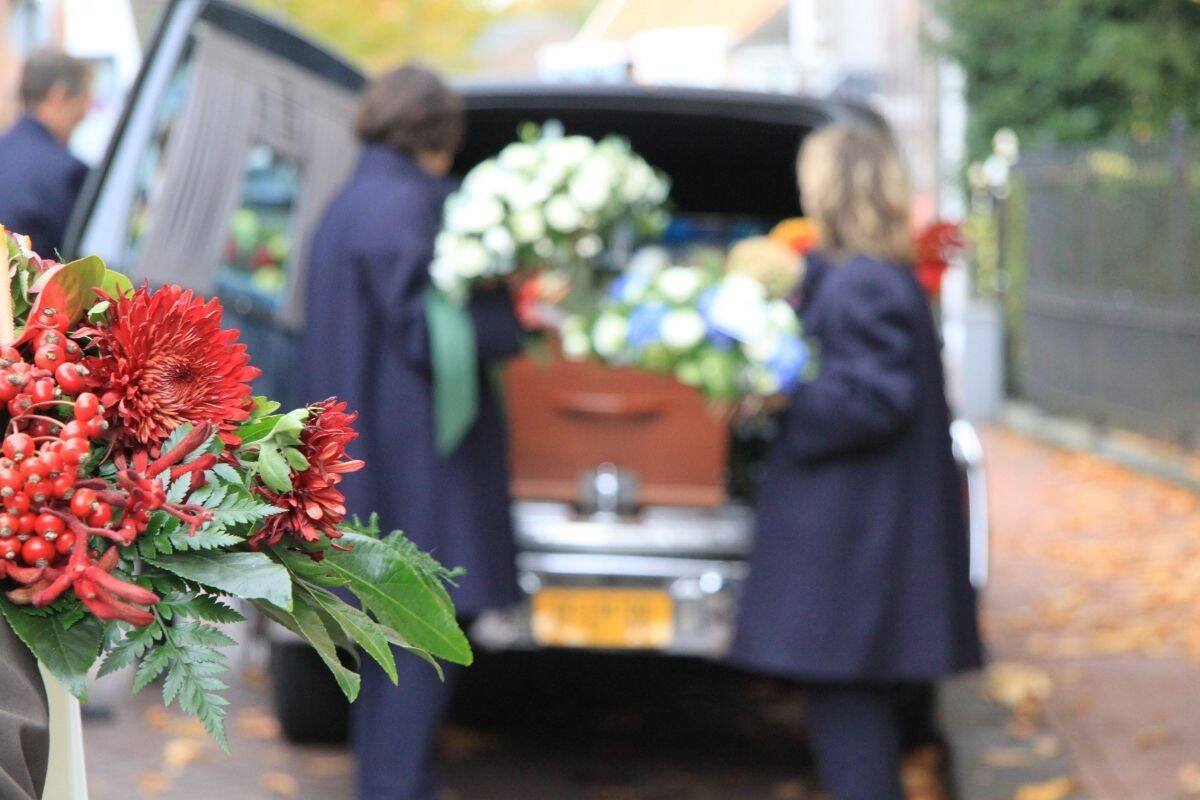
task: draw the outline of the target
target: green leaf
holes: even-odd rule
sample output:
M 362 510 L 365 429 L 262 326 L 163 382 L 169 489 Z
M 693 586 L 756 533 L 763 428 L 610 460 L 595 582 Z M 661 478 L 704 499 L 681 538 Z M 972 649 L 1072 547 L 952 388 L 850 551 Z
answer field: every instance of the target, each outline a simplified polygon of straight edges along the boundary
M 268 437 L 281 417 L 279 415 L 265 417 L 245 423 L 237 429 L 236 434 L 241 440 L 243 448 Z
M 127 276 L 120 272 L 110 269 L 106 269 L 100 282 L 99 289 L 111 297 L 118 298 L 130 293 L 134 290 L 133 283 Z
M 272 400 L 264 396 L 253 396 L 254 407 L 247 422 L 254 422 L 274 413 L 281 407 L 280 403 Z
M 98 299 L 94 290 L 101 285 L 107 269 L 99 257 L 92 255 L 64 264 L 45 273 L 39 278 L 34 287 L 38 292 L 38 297 L 28 317 L 31 323 L 39 318 L 43 310 L 53 308 L 57 314 L 67 317 L 72 323 L 80 319 L 84 314 Z
M 264 443 L 260 448 L 258 462 L 258 471 L 264 483 L 270 488 L 279 492 L 290 492 L 293 488 L 290 475 L 290 471 L 285 460 L 277 446 Z
M 212 469 L 213 474 L 226 483 L 238 486 L 244 486 L 241 474 L 232 466 L 226 463 L 218 463 Z
M 284 442 L 294 444 L 299 442 L 298 436 L 302 430 L 309 413 L 307 408 L 301 408 L 289 412 L 281 416 L 270 434 L 270 438 Z
M 130 666 L 143 656 L 147 650 L 161 633 L 161 627 L 157 620 L 149 625 L 141 628 L 133 628 L 106 654 L 97 675 L 102 677 Z
M 111 301 L 104 300 L 95 304 L 88 310 L 87 315 L 88 321 L 94 324 L 103 323 L 107 316 L 107 312 L 111 306 Z
M 132 689 L 134 693 L 139 692 L 160 675 L 167 668 L 175 649 L 170 646 L 160 645 L 151 649 L 142 661 L 135 674 Z
M 262 599 L 286 609 L 292 606 L 292 579 L 287 569 L 260 552 L 199 551 L 195 552 L 179 552 L 147 559 L 151 564 L 181 577 L 245 599 Z
M 387 636 L 383 629 L 363 611 L 348 604 L 332 593 L 319 588 L 306 588 L 302 590 L 307 600 L 322 609 L 347 635 L 361 646 L 365 652 L 377 662 L 395 685 L 398 681 L 396 667 Z
M 296 447 L 284 447 L 282 452 L 288 464 L 293 471 L 300 472 L 309 468 L 309 461 Z
M 188 495 L 191 481 L 191 474 L 182 475 L 171 483 L 167 493 L 167 498 L 168 502 L 176 504 L 182 503 Z
M 137 549 L 143 558 L 150 559 L 175 552 L 184 551 L 225 549 L 243 544 L 244 538 L 224 531 L 224 526 L 217 518 L 208 523 L 194 534 L 189 533 L 187 528 L 181 521 L 165 512 L 158 511 L 153 513 L 146 531 L 137 541 Z
M 346 697 L 352 702 L 357 698 L 360 686 L 359 676 L 341 663 L 332 637 L 316 608 L 298 594 L 295 600 L 291 613 L 266 603 L 255 603 L 267 616 L 298 634 L 312 645 L 321 659 L 330 670 Z
M 440 582 L 414 554 L 419 551 L 347 531 L 339 541 L 352 548 L 348 551 L 327 549 L 323 561 L 315 562 L 303 553 L 281 549 L 274 550 L 288 567 L 299 575 L 319 582 L 325 580 L 347 587 L 384 626 L 394 629 L 405 641 L 438 657 L 460 664 L 470 664 L 473 658 L 469 642 L 457 623 L 453 604 Z
M 0 597 L 0 610 L 11 628 L 38 660 L 78 698 L 86 699 L 87 677 L 88 671 L 97 659 L 103 638 L 104 627 L 101 621 L 89 615 L 66 628 L 61 617 L 36 615 L 25 612 L 24 607 L 13 604 L 5 598 Z
M 195 716 L 227 753 L 228 745 L 225 729 L 226 700 L 216 693 L 227 688 L 226 684 L 214 676 L 226 671 L 225 656 L 218 648 L 231 646 L 237 643 L 212 625 L 185 619 L 163 630 L 163 643 L 143 660 L 143 667 L 154 659 L 146 672 L 163 671 L 158 662 L 164 658 L 167 668 L 167 675 L 163 685 L 163 698 L 167 705 L 176 700 L 184 713 Z
M 244 616 L 238 611 L 213 596 L 205 594 L 172 592 L 163 597 L 156 607 L 161 611 L 168 608 L 177 614 L 194 619 L 223 624 L 244 621 Z

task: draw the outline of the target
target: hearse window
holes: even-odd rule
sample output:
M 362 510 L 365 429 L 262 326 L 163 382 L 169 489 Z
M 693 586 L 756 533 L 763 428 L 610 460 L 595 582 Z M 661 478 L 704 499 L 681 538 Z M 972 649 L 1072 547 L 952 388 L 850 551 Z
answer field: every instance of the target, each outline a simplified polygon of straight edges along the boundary
M 356 95 L 246 39 L 201 24 L 197 29 L 181 109 L 165 107 L 162 135 L 142 174 L 144 202 L 136 207 L 130 233 L 132 272 L 155 283 L 179 283 L 206 294 L 221 293 L 231 310 L 248 318 L 249 325 L 295 330 L 300 324 L 303 276 L 293 266 L 304 262 L 304 247 L 325 206 L 353 164 L 357 151 L 351 128 Z
M 138 262 L 138 256 L 147 228 L 150 209 L 161 194 L 164 177 L 164 153 L 177 120 L 182 113 L 190 84 L 191 70 L 191 58 L 185 58 L 175 72 L 159 108 L 150 141 L 143 154 L 136 175 L 133 201 L 130 210 L 125 252 L 119 263 L 129 268 Z
M 257 308 L 273 312 L 279 308 L 286 290 L 290 256 L 293 248 L 294 213 L 300 180 L 299 168 L 296 160 L 261 142 L 250 149 L 247 156 L 239 204 L 231 219 L 224 255 L 216 277 L 217 290 L 227 302 L 245 314 Z

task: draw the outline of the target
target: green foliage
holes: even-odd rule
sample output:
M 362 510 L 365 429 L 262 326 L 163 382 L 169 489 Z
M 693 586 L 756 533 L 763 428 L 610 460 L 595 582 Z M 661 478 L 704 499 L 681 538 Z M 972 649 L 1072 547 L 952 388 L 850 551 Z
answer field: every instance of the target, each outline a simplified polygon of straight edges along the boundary
M 269 11 L 282 14 L 308 33 L 373 71 L 415 58 L 455 71 L 475 67 L 470 56 L 470 46 L 490 24 L 504 17 L 535 17 L 551 14 L 575 24 L 580 24 L 595 5 L 595 0 L 510 0 L 502 3 L 491 0 L 412 0 L 405 2 L 385 0 L 252 0 L 253 4 Z
M 469 66 L 468 47 L 495 16 L 494 5 L 484 0 L 426 0 L 415 2 L 396 2 L 392 0 L 344 0 L 334 3 L 324 0 L 254 0 L 255 4 L 265 9 L 284 15 L 310 35 L 326 43 L 369 69 L 381 69 L 417 57 L 452 69 Z
M 348 700 L 352 702 L 357 698 L 360 686 L 359 676 L 341 662 L 335 637 L 343 640 L 346 636 L 334 620 L 321 612 L 310 600 L 310 595 L 303 591 L 297 591 L 290 613 L 271 604 L 258 604 L 259 608 L 269 617 L 301 636 L 311 645 L 329 669 Z
M 329 591 L 316 586 L 308 586 L 303 591 L 305 601 L 319 609 L 367 653 L 372 658 L 376 661 L 394 683 L 399 680 L 387 633 L 363 611 L 346 603 Z
M 340 542 L 351 547 L 348 551 L 329 549 L 321 561 L 314 561 L 302 553 L 279 548 L 273 552 L 297 577 L 321 586 L 338 586 L 348 588 L 360 601 L 364 609 L 375 617 L 384 627 L 396 632 L 406 645 L 456 663 L 469 664 L 473 658 L 469 643 L 457 623 L 453 605 L 443 583 L 450 573 L 423 554 L 398 533 L 382 540 L 353 532 L 345 532 Z
M 144 558 L 151 559 L 178 551 L 211 550 L 233 547 L 243 542 L 251 524 L 280 511 L 276 506 L 265 503 L 240 485 L 216 481 L 191 493 L 189 502 L 206 507 L 214 517 L 194 534 L 189 533 L 186 524 L 163 511 L 154 512 L 146 531 L 138 541 L 138 551 Z M 175 488 L 180 485 L 186 490 L 186 479 L 179 479 L 170 489 L 181 500 L 184 492 Z
M 292 580 L 288 571 L 262 552 L 235 552 L 215 550 L 202 550 L 191 552 L 177 552 L 146 559 L 150 564 L 191 582 L 247 599 L 262 599 L 286 609 L 292 606 Z
M 176 618 L 168 627 L 160 616 L 146 628 L 132 630 L 110 651 L 101 668 L 101 675 L 139 662 L 134 676 L 133 691 L 140 691 L 165 672 L 163 687 L 164 705 L 177 701 L 182 712 L 196 717 L 224 750 L 228 751 L 225 723 L 227 701 L 218 693 L 228 686 L 216 676 L 226 671 L 225 657 L 220 649 L 237 643 L 210 623 Z
M 0 596 L 0 611 L 11 628 L 38 660 L 78 698 L 86 699 L 87 673 L 100 650 L 104 633 L 102 622 L 90 615 L 68 616 L 39 613 L 27 606 L 18 606 Z
M 1113 136 L 1143 140 L 1162 132 L 1176 110 L 1194 123 L 1200 121 L 1200 4 L 1170 0 L 1061 0 L 1051 3 L 1034 0 L 939 0 L 940 9 L 951 29 L 943 49 L 963 66 L 967 76 L 967 97 L 971 112 L 968 133 L 970 157 L 976 159 L 990 151 L 990 136 L 1001 127 L 1012 127 L 1026 142 L 1095 140 Z
M 278 492 L 289 492 L 293 488 L 291 478 L 292 471 L 302 471 L 308 467 L 308 461 L 298 448 L 301 442 L 301 433 L 309 412 L 305 407 L 280 415 L 267 415 L 243 425 L 239 432 L 243 439 L 242 451 L 249 461 L 250 470 L 268 487 Z

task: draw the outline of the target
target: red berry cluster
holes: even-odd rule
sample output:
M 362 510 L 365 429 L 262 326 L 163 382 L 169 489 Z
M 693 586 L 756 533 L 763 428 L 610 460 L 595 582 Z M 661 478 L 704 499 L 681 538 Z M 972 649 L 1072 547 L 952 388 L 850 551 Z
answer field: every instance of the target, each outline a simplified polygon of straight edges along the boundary
M 37 407 L 44 407 L 63 394 L 76 395 L 89 387 L 89 371 L 79 361 L 83 354 L 81 347 L 63 331 L 49 327 L 39 327 L 33 338 L 34 354 L 32 363 L 26 361 L 17 349 L 11 346 L 0 348 L 0 401 L 6 403 L 9 411 L 14 417 L 28 413 Z M 42 436 L 51 432 L 42 420 L 33 432 Z
M 175 447 L 151 462 L 148 454 L 114 454 L 119 470 L 111 481 L 81 474 L 94 447 L 108 448 L 104 459 L 114 455 L 103 405 L 89 389 L 93 381 L 78 360 L 82 349 L 63 329 L 42 326 L 33 337 L 33 362 L 27 362 L 15 347 L 0 348 L 0 398 L 6 401 L 10 419 L 0 449 L 0 574 L 19 585 L 5 594 L 12 602 L 48 606 L 70 587 L 92 613 L 102 619 L 121 619 L 137 625 L 148 624 L 154 616 L 133 604 L 150 605 L 159 600 L 153 592 L 110 575 L 119 560 L 119 548 L 131 545 L 145 530 L 152 513 L 160 509 L 184 521 L 194 531 L 210 517 L 204 508 L 168 502 L 161 477 L 165 472 L 173 479 L 189 473 L 195 485 L 216 458 L 205 454 L 184 465 L 183 460 L 208 440 L 212 426 L 198 425 Z M 96 548 L 111 543 L 102 554 Z
M 34 425 L 58 428 L 57 433 L 38 436 L 19 431 L 8 433 L 0 447 L 0 507 L 0 557 L 7 562 L 22 561 L 29 567 L 47 567 L 70 552 L 75 537 L 55 507 L 65 502 L 72 513 L 92 527 L 102 528 L 113 520 L 113 506 L 99 500 L 95 490 L 77 487 L 81 462 L 89 455 L 92 439 L 103 435 L 102 426 L 90 424 L 103 422 L 95 394 L 83 392 L 73 400 L 74 419 L 65 423 L 49 417 L 32 421 Z M 13 417 L 10 428 L 20 425 L 26 415 Z

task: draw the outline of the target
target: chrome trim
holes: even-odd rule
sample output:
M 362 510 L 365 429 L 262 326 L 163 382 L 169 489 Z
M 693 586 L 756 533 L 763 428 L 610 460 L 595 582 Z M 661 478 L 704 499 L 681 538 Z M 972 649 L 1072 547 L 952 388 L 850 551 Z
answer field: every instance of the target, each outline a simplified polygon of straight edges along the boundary
M 727 581 L 745 580 L 748 568 L 743 561 L 733 561 L 629 555 L 522 552 L 517 555 L 517 571 L 566 576 L 594 576 L 598 578 L 661 578 L 666 579 L 697 578 L 714 573 Z
M 974 426 L 965 420 L 958 419 L 951 423 L 950 430 L 955 458 L 966 480 L 969 539 L 970 543 L 969 572 L 971 583 L 977 589 L 981 589 L 987 584 L 990 566 L 990 525 L 986 477 L 983 461 L 983 445 Z
M 637 515 L 625 516 L 610 514 L 579 514 L 569 504 L 537 501 L 516 501 L 513 506 L 517 545 L 519 549 L 571 552 L 586 552 L 734 557 L 746 556 L 751 550 L 753 534 L 753 513 L 749 507 L 736 504 L 710 509 L 657 506 L 644 508 Z

